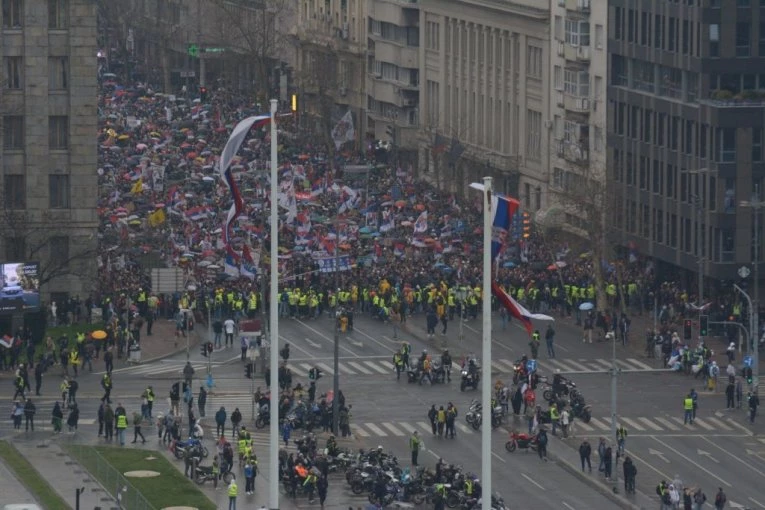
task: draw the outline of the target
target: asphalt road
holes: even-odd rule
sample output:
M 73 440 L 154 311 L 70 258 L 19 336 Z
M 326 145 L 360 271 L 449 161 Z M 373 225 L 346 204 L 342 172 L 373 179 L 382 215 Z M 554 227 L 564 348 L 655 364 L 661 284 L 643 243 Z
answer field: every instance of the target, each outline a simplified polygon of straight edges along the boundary
M 757 483 L 765 473 L 765 446 L 760 423 L 750 428 L 742 411 L 724 411 L 724 396 L 704 393 L 699 380 L 672 373 L 649 371 L 657 365 L 633 351 L 617 346 L 617 365 L 623 370 L 618 383 L 618 417 L 630 432 L 626 448 L 638 467 L 638 494 L 630 497 L 639 508 L 656 505 L 654 488 L 659 479 L 681 478 L 687 486 L 701 486 L 711 501 L 718 487 L 724 488 L 733 507 L 765 508 L 765 489 Z M 420 430 L 428 449 L 420 455 L 421 463 L 434 463 L 439 457 L 480 474 L 480 434 L 468 429 L 463 416 L 472 398 L 480 398 L 479 392 L 460 393 L 456 379 L 449 385 L 420 386 L 396 380 L 391 358 L 403 337 L 411 343 L 414 356 L 424 349 L 437 356 L 445 340 L 455 361 L 471 351 L 480 356 L 480 321 L 465 322 L 461 341 L 458 320 L 449 324 L 448 334 L 427 342 L 421 315 L 411 320 L 395 339 L 392 326 L 357 314 L 355 331 L 340 336 L 340 385 L 352 407 L 353 446 L 359 448 L 382 446 L 398 455 L 402 463 L 408 463 L 408 438 L 411 430 Z M 570 373 L 594 410 L 591 424 L 577 423 L 573 439 L 550 442 L 551 461 L 544 463 L 534 453 L 504 451 L 507 429 L 516 426 L 511 418 L 506 427 L 493 432 L 493 485 L 514 508 L 614 508 L 619 507 L 564 466 L 564 459 L 577 463 L 576 447 L 585 435 L 595 447 L 598 436 L 610 437 L 610 384 L 611 344 L 582 344 L 578 331 L 565 320 L 556 324 L 555 360 L 540 354 L 539 369 L 545 375 L 557 370 Z M 332 386 L 333 322 L 327 317 L 306 321 L 292 319 L 280 320 L 280 340 L 291 344 L 290 364 L 296 379 L 306 381 L 308 368 L 317 364 L 325 374 L 318 384 L 321 393 Z M 131 411 L 138 408 L 140 392 L 150 383 L 159 397 L 154 409 L 161 410 L 171 383 L 179 377 L 186 355 L 179 355 L 160 362 L 115 370 L 113 396 Z M 214 352 L 211 365 L 215 386 L 207 404 L 208 424 L 219 405 L 225 405 L 229 413 L 238 406 L 247 419 L 252 411 L 249 394 L 251 380 L 245 379 L 237 348 Z M 527 352 L 528 335 L 515 323 L 504 330 L 496 319 L 493 332 L 493 378 L 507 379 L 513 361 Z M 96 441 L 94 419 L 100 395 L 98 371 L 103 367 L 97 362 L 96 373 L 80 377 L 81 425 L 77 440 Z M 445 405 L 452 400 L 461 411 L 456 440 L 431 438 L 426 413 L 431 404 Z M 691 426 L 682 424 L 682 397 L 694 385 L 701 394 L 697 424 Z M 344 507 L 363 504 L 359 497 L 353 498 L 340 478 L 330 491 L 329 506 Z M 54 371 L 46 378 L 38 405 L 43 417 L 49 411 L 59 380 Z M 256 434 L 263 477 L 259 477 L 259 486 L 267 477 L 267 433 Z M 200 384 L 204 383 L 208 361 L 192 350 L 191 357 Z M 0 435 L 11 432 L 8 422 L 0 422 Z M 256 384 L 264 386 L 259 366 Z

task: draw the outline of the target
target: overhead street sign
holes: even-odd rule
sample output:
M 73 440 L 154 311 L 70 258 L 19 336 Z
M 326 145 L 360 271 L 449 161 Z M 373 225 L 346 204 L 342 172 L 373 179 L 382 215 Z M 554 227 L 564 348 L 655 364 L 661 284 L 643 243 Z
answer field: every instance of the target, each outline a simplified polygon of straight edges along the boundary
M 197 45 L 192 43 L 188 45 L 187 50 L 188 55 L 192 57 L 197 57 L 199 54 L 199 49 Z
M 743 266 L 738 269 L 738 275 L 742 278 L 747 278 L 751 273 L 750 269 L 746 266 Z

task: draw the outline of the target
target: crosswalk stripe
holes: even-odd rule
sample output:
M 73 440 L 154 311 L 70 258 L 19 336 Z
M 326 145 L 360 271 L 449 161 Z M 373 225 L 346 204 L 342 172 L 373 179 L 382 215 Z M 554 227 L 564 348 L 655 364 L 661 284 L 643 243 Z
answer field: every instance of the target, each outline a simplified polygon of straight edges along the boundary
M 735 428 L 737 428 L 744 432 L 744 433 L 748 435 L 752 435 L 752 431 L 747 428 L 744 426 L 738 423 L 734 420 L 732 419 L 728 419 L 727 422 L 728 423 Z
M 503 365 L 499 363 L 499 360 L 492 360 L 491 364 L 494 369 L 501 372 L 507 372 L 507 368 Z
M 570 360 L 561 361 L 556 358 L 551 361 L 556 363 L 561 366 L 561 370 L 566 371 L 579 371 L 585 368 L 577 364 L 577 363 Z
M 592 417 L 590 423 L 594 425 L 597 428 L 601 430 L 610 430 L 611 426 L 610 427 L 610 423 L 608 423 L 604 420 L 601 422 L 599 418 Z
M 405 434 L 407 433 L 403 432 L 397 428 L 391 423 L 387 422 L 383 422 L 380 424 L 394 434 L 393 435 L 400 437 L 407 435 Z
M 639 417 L 638 420 L 645 424 L 650 428 L 656 431 L 661 431 L 662 429 L 661 427 L 657 425 L 649 419 L 643 417 Z
M 342 374 L 351 375 L 356 375 L 356 373 L 352 370 L 344 365 L 343 363 L 339 363 L 338 365 L 340 373 Z
M 386 367 L 388 370 L 389 371 L 394 371 L 395 369 L 394 364 L 388 361 L 382 360 L 379 363 Z
M 455 421 L 456 428 L 458 428 L 461 432 L 466 433 L 472 433 L 473 431 L 471 428 L 464 424 L 460 422 Z
M 378 427 L 373 423 L 365 423 L 364 425 L 374 433 L 378 436 L 383 437 L 387 437 L 388 435 L 387 433 Z
M 353 424 L 355 425 L 351 425 L 355 434 L 362 437 L 370 437 L 370 434 L 363 429 L 359 427 L 360 426 Z
M 612 367 L 612 362 L 608 360 L 600 358 L 593 361 L 597 362 L 600 365 L 602 369 L 611 369 Z
M 619 420 L 625 423 L 630 427 L 638 431 L 644 431 L 646 430 L 643 426 L 632 420 L 623 416 L 619 418 Z
M 328 365 L 324 363 L 317 363 L 317 366 L 321 369 L 328 375 L 334 375 L 334 372 L 332 368 Z
M 301 377 L 307 377 L 308 373 L 307 371 L 306 371 L 301 367 L 296 364 L 291 364 L 293 365 L 289 365 L 289 368 L 293 374 L 295 374 Z
M 414 426 L 406 422 L 400 422 L 399 424 L 407 433 L 411 434 L 415 431 L 418 430 Z
M 591 425 L 580 420 L 578 420 L 574 426 L 576 428 L 580 428 L 587 432 L 591 432 L 595 430 Z
M 706 417 L 705 419 L 706 421 L 711 423 L 716 426 L 717 430 L 731 431 L 731 427 L 722 421 L 715 418 L 710 417 Z
M 314 367 L 311 364 L 307 363 L 300 363 L 301 368 L 304 370 L 305 370 L 306 374 Z
M 505 359 L 501 359 L 497 360 L 500 364 L 505 366 L 504 370 L 505 370 L 509 373 L 513 373 L 514 369 L 514 364 L 511 360 Z
M 651 368 L 650 366 L 635 358 L 628 358 L 628 362 L 629 360 L 633 365 L 637 366 L 637 368 L 645 370 L 650 370 Z
M 418 424 L 417 425 L 427 432 L 432 433 L 432 429 L 431 425 L 425 422 L 420 421 L 416 423 Z
M 359 372 L 365 375 L 371 375 L 372 373 L 371 371 L 364 366 L 359 363 L 353 362 L 348 362 L 349 365 Z
M 670 420 L 676 423 L 681 427 L 684 427 L 688 425 L 684 423 L 684 420 L 673 416 L 669 418 L 671 419 Z
M 636 368 L 633 366 L 625 360 L 619 359 L 616 360 L 617 366 L 623 369 L 632 370 Z
M 371 368 L 375 371 L 381 374 L 388 374 L 391 372 L 388 370 L 386 370 L 377 364 L 373 362 L 369 361 L 364 361 L 364 364 Z M 389 369 L 392 371 L 393 369 L 394 368 Z
M 715 430 L 715 428 L 704 421 L 698 418 L 694 420 L 694 425 L 698 425 L 707 430 Z
M 669 429 L 675 431 L 680 430 L 680 428 L 667 419 L 659 417 L 657 417 L 654 419 Z

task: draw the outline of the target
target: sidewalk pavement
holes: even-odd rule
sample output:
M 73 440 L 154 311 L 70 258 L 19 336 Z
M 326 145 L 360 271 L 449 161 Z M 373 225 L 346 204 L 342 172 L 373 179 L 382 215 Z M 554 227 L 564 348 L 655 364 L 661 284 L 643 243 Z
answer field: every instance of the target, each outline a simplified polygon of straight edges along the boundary
M 99 507 L 105 510 L 116 509 L 117 505 L 115 501 L 96 479 L 66 453 L 62 449 L 58 443 L 49 439 L 41 439 L 49 435 L 44 433 L 35 433 L 40 437 L 27 441 L 15 441 L 13 445 L 35 468 L 38 472 L 71 507 L 76 508 L 76 488 L 85 488 L 80 497 L 80 507 L 87 509 Z
M 175 337 L 175 321 L 161 318 L 153 324 L 152 332 L 152 336 L 147 336 L 144 329 L 141 333 L 141 363 L 146 363 L 165 358 L 186 350 L 186 337 Z M 196 324 L 193 331 L 187 331 L 189 349 L 192 350 L 202 341 L 207 339 L 207 330 L 205 326 L 201 324 Z
M 22 503 L 32 504 L 37 503 L 36 499 L 16 477 L 4 463 L 0 462 L 0 494 L 2 494 L 4 503 L 11 504 L 24 504 Z

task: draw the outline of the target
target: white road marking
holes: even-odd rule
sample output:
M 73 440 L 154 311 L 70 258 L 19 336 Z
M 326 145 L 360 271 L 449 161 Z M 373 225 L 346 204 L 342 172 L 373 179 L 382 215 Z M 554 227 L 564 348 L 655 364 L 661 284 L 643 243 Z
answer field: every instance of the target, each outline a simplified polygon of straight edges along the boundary
M 317 366 L 321 369 L 328 375 L 334 375 L 334 372 L 332 368 L 328 365 L 324 363 L 317 363 Z
M 390 373 L 390 371 L 383 368 L 377 363 L 370 361 L 364 361 L 364 364 L 372 368 L 372 369 L 378 373 L 382 374 L 386 374 L 386 375 Z
M 472 429 L 466 425 L 460 422 L 455 421 L 456 428 L 460 430 L 461 432 L 466 433 L 472 433 L 474 429 Z
M 352 370 L 344 365 L 343 363 L 339 363 L 338 365 L 340 373 L 348 375 L 356 375 L 356 373 Z
M 528 481 L 537 487 L 541 490 L 546 490 L 543 486 L 533 479 L 524 473 L 520 474 Z
M 680 430 L 680 427 L 677 426 L 670 421 L 664 418 L 660 417 L 656 417 L 655 420 L 662 424 L 669 429 L 675 431 Z
M 370 437 L 370 434 L 363 429 L 359 427 L 360 426 L 354 424 L 352 427 L 354 433 L 362 437 Z
M 707 469 L 703 466 L 680 452 L 676 449 L 654 436 L 652 436 L 652 439 L 662 445 L 698 468 L 719 481 L 721 483 L 729 487 L 732 487 L 732 485 L 712 472 Z
M 373 423 L 365 423 L 364 425 L 369 429 L 376 435 L 382 437 L 387 437 L 388 435 L 387 433 Z
M 650 428 L 657 431 L 661 431 L 662 429 L 661 427 L 657 425 L 647 418 L 641 417 L 640 418 L 636 418 L 639 420 Z
M 713 426 L 708 424 L 702 420 L 698 418 L 694 420 L 694 425 L 698 425 L 707 430 L 711 430 L 712 431 L 716 429 Z
M 391 423 L 387 422 L 383 422 L 380 424 L 391 432 L 396 436 L 401 437 L 405 436 L 406 434 L 407 433 L 403 432 L 397 428 Z
M 643 426 L 632 420 L 626 417 L 620 416 L 618 420 L 625 423 L 630 427 L 638 431 L 644 431 L 646 430 Z

